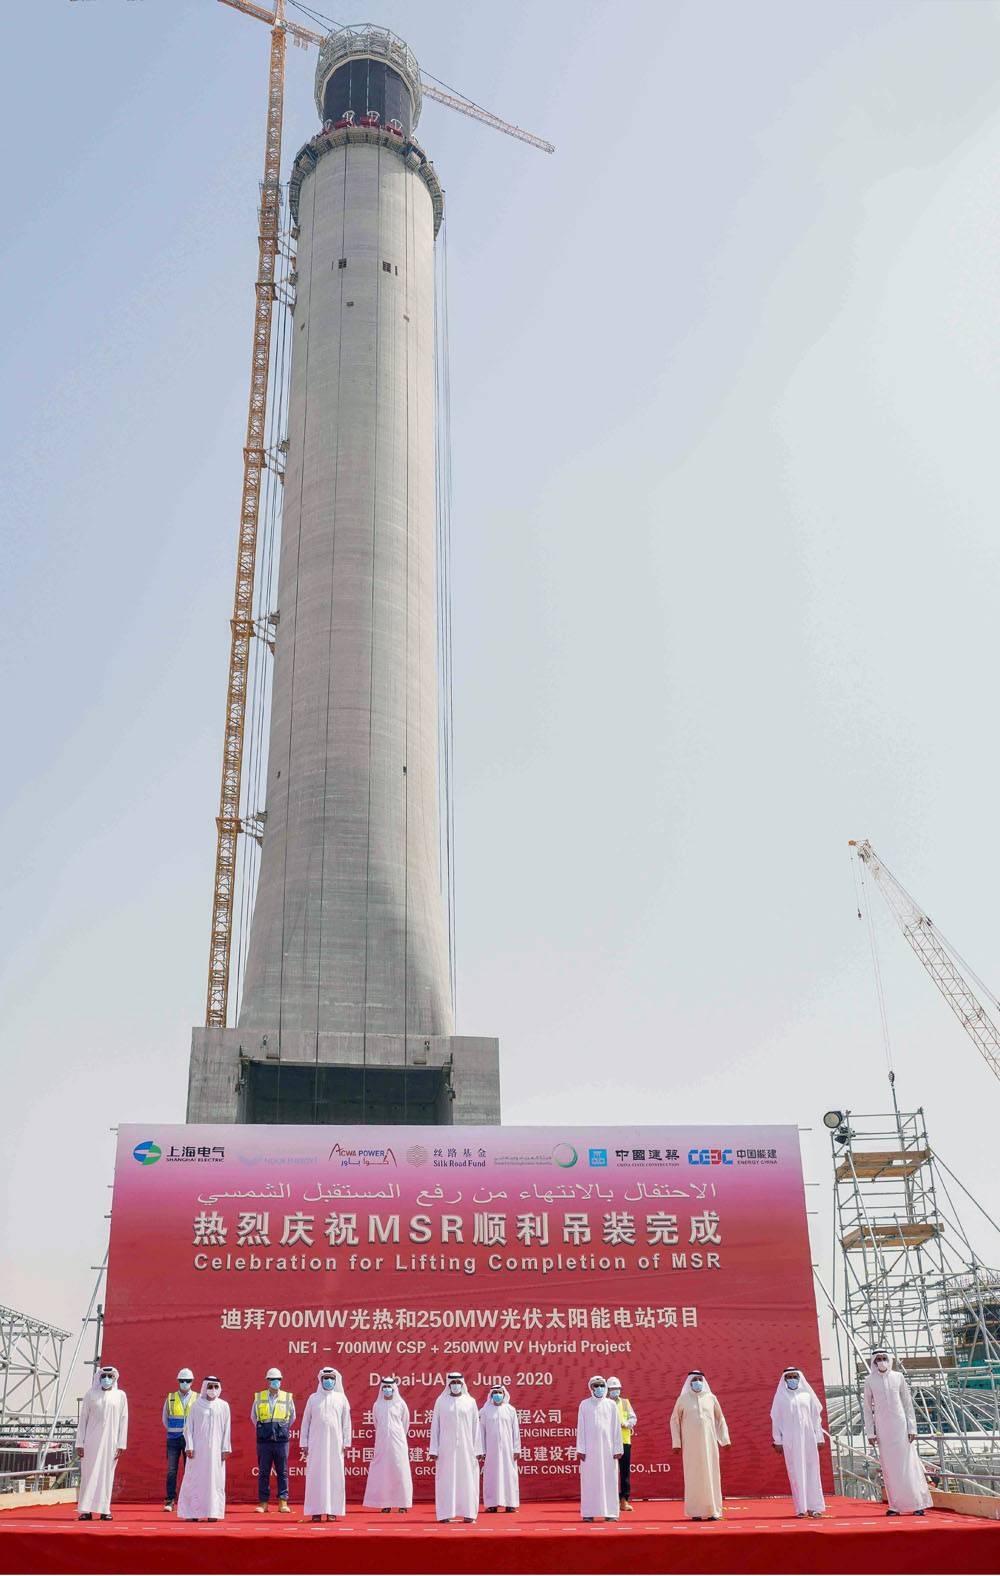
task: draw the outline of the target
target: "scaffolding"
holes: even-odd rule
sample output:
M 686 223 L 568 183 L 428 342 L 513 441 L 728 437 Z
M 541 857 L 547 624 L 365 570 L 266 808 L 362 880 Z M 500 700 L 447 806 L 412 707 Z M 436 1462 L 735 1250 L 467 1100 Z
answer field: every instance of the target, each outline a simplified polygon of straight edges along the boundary
M 1000 1495 L 1000 1275 L 982 1263 L 970 1241 L 953 1198 L 963 1187 L 929 1145 L 923 1109 L 903 1114 L 897 1108 L 887 1114 L 829 1113 L 834 1185 L 834 1311 L 841 1384 L 828 1392 L 830 1427 L 841 1492 L 875 1496 L 880 1492 L 877 1464 L 865 1444 L 860 1394 L 870 1352 L 881 1345 L 891 1351 L 910 1384 L 917 1421 L 918 1450 L 931 1484 L 943 1488 Z
M 56 1399 L 62 1362 L 62 1348 L 70 1333 L 7 1307 L 0 1307 L 0 1426 L 7 1433 L 13 1428 L 22 1429 L 48 1425 Z

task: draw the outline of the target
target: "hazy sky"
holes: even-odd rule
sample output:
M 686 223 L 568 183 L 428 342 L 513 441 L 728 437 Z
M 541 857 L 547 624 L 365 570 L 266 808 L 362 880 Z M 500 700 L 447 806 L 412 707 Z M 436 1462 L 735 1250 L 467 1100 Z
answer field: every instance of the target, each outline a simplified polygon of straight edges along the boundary
M 426 70 L 558 145 L 551 158 L 428 102 L 419 129 L 447 190 L 453 400 L 459 1029 L 500 1037 L 505 1119 L 512 1123 L 777 1121 L 816 1127 L 829 1105 L 885 1110 L 885 1066 L 864 927 L 857 922 L 846 839 L 864 835 L 994 988 L 1000 986 L 996 709 L 1000 392 L 998 6 L 991 1 L 505 0 L 505 4 L 336 0 L 340 21 L 376 20 L 404 34 Z M 5 771 L 0 825 L 5 1126 L 0 1300 L 76 1330 L 104 1245 L 116 1122 L 183 1120 L 191 1027 L 203 1016 L 223 703 L 243 444 L 268 33 L 212 0 L 35 0 L 4 8 L 3 131 L 9 174 L 2 252 Z M 881 908 L 877 920 L 901 1102 L 924 1107 L 939 1152 L 996 1216 L 999 1088 Z M 803 1136 L 816 1256 L 829 1262 L 831 1166 L 823 1129 Z M 289 50 L 284 167 L 315 126 L 311 54 Z M 996 1263 L 1000 1244 L 984 1225 L 977 1244 Z

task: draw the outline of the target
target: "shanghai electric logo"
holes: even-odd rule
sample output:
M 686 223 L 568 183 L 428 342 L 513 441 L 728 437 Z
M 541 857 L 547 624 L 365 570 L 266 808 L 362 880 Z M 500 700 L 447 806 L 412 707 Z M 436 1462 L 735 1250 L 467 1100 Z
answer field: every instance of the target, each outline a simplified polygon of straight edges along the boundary
M 162 1150 L 156 1143 L 151 1140 L 140 1142 L 133 1150 L 133 1158 L 144 1167 L 154 1164 L 162 1157 Z

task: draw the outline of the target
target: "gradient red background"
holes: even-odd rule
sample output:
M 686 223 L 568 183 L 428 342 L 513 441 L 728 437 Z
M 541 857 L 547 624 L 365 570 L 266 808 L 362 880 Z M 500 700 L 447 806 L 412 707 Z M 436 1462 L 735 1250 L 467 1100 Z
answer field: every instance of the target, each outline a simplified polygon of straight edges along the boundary
M 513 1404 L 522 1410 L 559 1409 L 563 1434 L 547 1438 L 522 1430 L 531 1458 L 522 1467 L 523 1499 L 573 1498 L 579 1486 L 571 1445 L 577 1408 L 592 1373 L 619 1374 L 640 1420 L 633 1442 L 634 1496 L 680 1496 L 679 1458 L 670 1453 L 669 1414 L 689 1368 L 703 1367 L 727 1417 L 733 1445 L 723 1456 L 723 1492 L 756 1496 L 788 1492 L 783 1463 L 770 1446 L 769 1409 L 783 1365 L 799 1364 L 822 1399 L 822 1375 L 797 1130 L 791 1127 L 605 1128 L 358 1128 L 130 1126 L 120 1129 L 113 1207 L 103 1357 L 119 1368 L 130 1406 L 130 1444 L 117 1475 L 123 1499 L 155 1499 L 163 1492 L 164 1450 L 161 1406 L 181 1364 L 219 1375 L 234 1414 L 228 1492 L 235 1502 L 256 1498 L 254 1434 L 248 1411 L 268 1365 L 278 1364 L 301 1412 L 325 1362 L 340 1368 L 352 1409 L 357 1454 L 348 1463 L 349 1498 L 361 1498 L 372 1429 L 363 1420 L 376 1395 L 370 1376 L 394 1369 L 413 1413 L 427 1413 L 440 1389 L 436 1375 L 461 1368 L 480 1404 L 486 1393 L 474 1376 L 510 1375 Z M 677 1308 L 677 1328 L 482 1330 L 223 1328 L 223 1310 L 389 1310 L 528 1309 Z M 625 1270 L 488 1272 L 488 1253 L 517 1257 L 591 1254 L 626 1257 Z M 196 1270 L 198 1254 L 337 1257 L 337 1271 Z M 672 1253 L 691 1253 L 689 1218 L 710 1208 L 719 1214 L 719 1269 L 671 1269 Z M 661 1249 L 661 1268 L 642 1270 L 646 1213 L 676 1214 L 680 1243 Z M 474 1257 L 476 1273 L 400 1271 L 391 1267 L 396 1251 Z M 530 1339 L 630 1342 L 621 1353 L 528 1354 Z M 270 1211 L 271 1246 L 236 1247 L 236 1216 L 239 1209 Z M 475 1210 L 509 1214 L 506 1247 L 472 1247 L 472 1216 Z M 297 1210 L 316 1215 L 314 1247 L 279 1247 L 283 1216 Z M 359 1247 L 330 1247 L 322 1230 L 330 1210 L 357 1212 Z M 229 1227 L 226 1246 L 193 1246 L 193 1219 L 202 1210 L 219 1210 Z M 514 1237 L 513 1215 L 549 1212 L 549 1247 L 521 1245 Z M 612 1210 L 636 1216 L 636 1247 L 601 1243 L 603 1214 Z M 399 1246 L 367 1243 L 367 1211 L 402 1216 Z M 561 1242 L 563 1211 L 590 1214 L 594 1240 L 581 1249 Z M 447 1340 L 524 1342 L 520 1354 L 449 1354 Z M 323 1189 L 381 1190 L 392 1184 L 394 1200 L 314 1200 Z M 465 1217 L 465 1242 L 441 1246 L 436 1221 L 442 1211 Z M 406 1221 L 416 1213 L 432 1218 L 435 1238 L 425 1245 L 406 1241 Z M 389 1354 L 351 1354 L 338 1349 L 341 1341 L 391 1341 Z M 415 1496 L 430 1499 L 434 1487 L 428 1461 L 414 1462 Z M 348 1269 L 348 1253 L 387 1259 L 381 1273 Z M 198 1197 L 280 1188 L 289 1195 L 279 1200 Z M 350 1150 L 391 1150 L 391 1163 L 359 1164 Z M 144 1166 L 132 1152 L 147 1140 L 159 1146 L 162 1158 Z M 225 1151 L 223 1159 L 169 1159 L 185 1148 Z M 299 1451 L 292 1442 L 292 1500 L 302 1499 Z M 552 1385 L 517 1383 L 518 1372 L 552 1372 Z M 411 1432 L 411 1448 L 426 1453 L 427 1426 L 420 1420 Z M 668 1187 L 682 1197 L 634 1199 L 641 1183 L 647 1192 Z M 633 1161 L 631 1156 L 677 1150 L 677 1161 Z M 435 1163 L 435 1152 L 455 1149 L 458 1166 Z M 697 1307 L 697 1328 L 683 1328 L 681 1309 Z M 396 1347 L 414 1339 L 428 1344 L 416 1357 Z M 472 1203 L 490 1192 L 507 1194 L 507 1201 Z M 591 1165 L 591 1150 L 607 1152 L 607 1166 Z M 316 1343 L 316 1354 L 289 1349 L 302 1340 Z

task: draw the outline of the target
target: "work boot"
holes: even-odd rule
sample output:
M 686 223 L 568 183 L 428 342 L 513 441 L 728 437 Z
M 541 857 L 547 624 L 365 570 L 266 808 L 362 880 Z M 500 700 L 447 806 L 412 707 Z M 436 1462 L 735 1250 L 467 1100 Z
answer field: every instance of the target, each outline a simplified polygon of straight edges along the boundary
M 628 1500 L 623 1498 L 620 1502 L 620 1510 L 632 1513 L 634 1508 Z
M 279 1499 L 278 1509 L 280 1513 L 291 1514 L 290 1507 L 287 1499 Z

